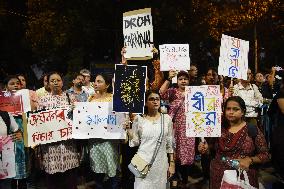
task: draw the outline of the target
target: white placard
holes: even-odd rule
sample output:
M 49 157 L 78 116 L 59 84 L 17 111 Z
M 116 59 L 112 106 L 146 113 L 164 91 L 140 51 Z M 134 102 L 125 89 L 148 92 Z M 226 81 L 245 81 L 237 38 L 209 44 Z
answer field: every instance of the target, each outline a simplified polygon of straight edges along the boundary
M 68 117 L 68 113 L 72 110 L 68 107 L 64 108 L 61 108 L 45 110 L 41 110 L 36 112 L 31 112 L 27 113 L 27 131 L 28 143 L 27 145 L 32 147 L 37 145 L 40 144 L 44 144 L 56 142 L 64 140 L 71 139 L 72 133 L 72 120 Z
M 123 15 L 123 25 L 124 45 L 127 47 L 126 50 L 125 58 L 130 59 L 128 58 L 135 59 L 149 59 L 153 57 L 152 48 L 153 48 L 151 43 L 153 42 L 153 27 L 152 22 L 151 9 L 149 8 L 145 8 L 147 9 L 133 10 L 135 11 L 125 12 Z
M 163 71 L 178 70 L 176 71 L 185 70 L 190 70 L 190 64 L 189 49 L 189 45 L 187 44 L 165 44 L 163 45 L 159 45 L 160 59 L 160 70 Z
M 249 41 L 247 41 L 236 38 L 229 36 L 223 34 L 221 40 L 220 55 L 219 59 L 218 74 L 221 75 L 230 77 L 235 78 L 247 80 L 248 63 Z
M 124 122 L 126 117 L 126 113 L 112 112 L 112 102 L 79 102 L 75 104 L 75 108 L 73 112 L 74 114 L 73 128 L 72 138 L 79 139 L 99 138 L 106 139 L 126 139 L 126 133 L 122 126 Z
M 204 85 L 200 86 L 187 86 L 185 89 L 185 103 L 186 125 L 186 137 L 221 137 L 221 116 L 222 112 L 221 107 L 222 97 L 220 91 L 220 85 Z
M 15 153 L 14 144 L 15 143 L 11 140 L 13 139 L 9 136 L 0 136 L 0 179 L 12 178 L 16 176 Z

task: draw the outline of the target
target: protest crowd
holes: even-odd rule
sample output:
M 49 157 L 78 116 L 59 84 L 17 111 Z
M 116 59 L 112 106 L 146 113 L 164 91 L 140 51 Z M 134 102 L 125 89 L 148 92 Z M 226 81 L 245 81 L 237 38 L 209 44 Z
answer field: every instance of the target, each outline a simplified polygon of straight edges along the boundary
M 260 187 L 257 175 L 257 167 L 268 162 L 272 159 L 279 177 L 283 178 L 283 151 L 281 147 L 284 133 L 280 125 L 283 119 L 283 85 L 279 79 L 275 79 L 276 75 L 282 76 L 284 72 L 273 69 L 265 76 L 261 73 L 253 75 L 249 68 L 247 74 L 247 80 L 232 79 L 218 75 L 214 68 L 209 68 L 205 76 L 198 76 L 198 66 L 192 64 L 189 71 L 176 71 L 162 72 L 155 70 L 154 80 L 147 82 L 144 114 L 125 113 L 127 116 L 122 124 L 127 134 L 126 139 L 99 139 L 99 137 L 86 139 L 71 139 L 25 147 L 24 142 L 24 126 L 25 118 L 20 115 L 14 116 L 10 113 L 1 110 L 1 137 L 11 135 L 15 145 L 16 177 L 1 180 L 1 188 L 27 188 L 28 184 L 37 189 L 39 175 L 43 177 L 47 188 L 74 188 L 87 182 L 93 182 L 94 188 L 166 188 L 167 182 L 173 188 L 190 188 L 192 183 L 201 182 L 206 186 L 212 188 L 220 188 L 223 171 L 237 168 L 247 171 L 250 183 L 253 187 Z M 57 72 L 51 72 L 43 76 L 43 87 L 35 91 L 29 90 L 29 103 L 32 111 L 48 110 L 68 106 L 74 109 L 77 102 L 113 102 L 112 86 L 116 86 L 110 76 L 102 73 L 93 77 L 87 69 L 83 69 L 75 74 L 72 81 L 73 85 L 68 90 L 63 91 L 63 83 L 61 74 Z M 185 87 L 190 86 L 201 86 L 204 85 L 219 85 L 223 106 L 221 136 L 218 138 L 186 137 L 185 96 Z M 4 82 L 3 94 L 8 92 L 19 91 L 26 88 L 25 76 L 22 74 L 8 76 Z M 143 160 L 152 164 L 144 177 L 134 177 L 127 167 L 134 155 L 142 159 L 140 163 L 143 167 Z M 122 66 L 127 66 L 127 62 L 124 56 L 126 48 L 122 48 Z M 172 80 L 177 75 L 177 83 L 173 85 Z M 271 120 L 268 124 L 263 121 L 269 117 Z M 159 64 L 159 60 L 153 60 L 153 64 Z M 157 145 L 157 139 L 161 140 L 161 144 Z M 159 125 L 163 125 L 163 135 L 161 129 Z M 35 139 L 42 136 L 31 136 Z M 251 137 L 250 130 L 255 134 Z M 197 165 L 201 162 L 201 167 Z
M 42 87 L 35 90 L 27 89 L 27 76 L 22 74 L 6 76 L 1 86 L 0 119 L 1 146 L 0 189 L 17 189 L 36 188 L 59 189 L 93 188 L 132 189 L 201 188 L 217 189 L 222 188 L 233 188 L 236 182 L 229 180 L 234 177 L 246 181 L 238 183 L 244 188 L 283 188 L 283 184 L 266 186 L 259 178 L 259 170 L 266 166 L 272 166 L 276 177 L 283 182 L 284 178 L 284 153 L 283 148 L 284 140 L 284 97 L 284 71 L 278 67 L 272 67 L 268 73 L 254 73 L 247 67 L 242 77 L 229 77 L 217 68 L 208 68 L 206 74 L 200 75 L 197 70 L 201 65 L 191 63 L 188 70 L 171 69 L 163 70 L 159 55 L 160 51 L 151 46 L 153 55 L 151 68 L 146 69 L 146 66 L 135 66 L 126 57 L 128 46 L 121 49 L 121 60 L 112 74 L 101 73 L 94 75 L 87 69 L 78 69 L 78 73 L 74 73 L 70 86 L 65 91 L 63 75 L 55 70 L 42 75 Z M 230 72 L 235 76 L 237 70 Z

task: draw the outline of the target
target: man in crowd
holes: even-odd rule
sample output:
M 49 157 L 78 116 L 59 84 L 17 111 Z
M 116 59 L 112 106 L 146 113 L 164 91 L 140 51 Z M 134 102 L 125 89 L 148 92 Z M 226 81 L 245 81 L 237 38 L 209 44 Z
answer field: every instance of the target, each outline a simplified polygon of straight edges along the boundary
M 235 96 L 239 96 L 244 99 L 246 106 L 246 112 L 245 116 L 247 120 L 247 122 L 253 124 L 253 125 L 257 125 L 258 109 L 263 103 L 263 98 L 261 94 L 258 89 L 258 88 L 255 84 L 251 84 L 252 78 L 252 73 L 250 69 L 248 69 L 247 74 L 247 80 L 242 80 L 241 78 L 240 82 L 235 85 L 233 91 L 233 95 Z
M 67 91 L 68 94 L 74 97 L 73 99 L 74 99 L 78 102 L 86 102 L 88 98 L 88 95 L 83 89 L 84 76 L 81 74 L 76 74 L 74 78 L 73 79 L 72 84 L 73 82 L 73 86 L 69 89 Z
M 190 81 L 189 85 L 192 86 L 196 86 L 200 85 L 200 82 L 198 80 L 198 69 L 196 65 L 195 64 L 191 64 L 190 66 L 189 75 L 190 79 L 188 80 Z
M 83 69 L 79 71 L 81 72 L 80 73 L 84 78 L 83 84 L 83 89 L 88 95 L 89 96 L 93 95 L 95 93 L 94 89 L 93 84 L 90 80 L 91 80 L 91 72 L 87 69 Z
M 256 73 L 255 78 L 255 84 L 258 88 L 260 91 L 261 93 L 262 86 L 265 80 L 264 81 L 264 77 L 262 73 L 261 72 L 257 72 L 259 73 Z

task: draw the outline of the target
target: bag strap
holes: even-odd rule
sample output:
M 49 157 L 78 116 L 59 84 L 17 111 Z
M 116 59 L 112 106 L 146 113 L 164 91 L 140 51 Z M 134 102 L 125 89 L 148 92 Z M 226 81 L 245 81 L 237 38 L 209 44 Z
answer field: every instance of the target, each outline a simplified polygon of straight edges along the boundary
M 159 149 L 161 145 L 164 134 L 164 114 L 161 113 L 161 132 L 155 148 L 152 158 L 149 164 L 149 167 L 151 167 L 158 153 Z
M 67 100 L 68 100 L 68 104 L 71 105 L 71 100 L 68 92 L 66 92 Z

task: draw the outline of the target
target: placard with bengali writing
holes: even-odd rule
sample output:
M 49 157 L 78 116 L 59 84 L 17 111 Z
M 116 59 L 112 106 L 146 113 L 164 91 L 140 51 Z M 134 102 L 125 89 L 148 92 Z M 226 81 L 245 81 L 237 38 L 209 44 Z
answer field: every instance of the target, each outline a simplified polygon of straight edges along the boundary
M 181 70 L 190 70 L 190 64 L 189 49 L 189 45 L 187 44 L 165 44 L 163 45 L 159 45 L 160 57 L 160 71 L 165 71 L 176 70 L 180 71 Z
M 130 59 L 151 59 L 153 56 L 152 50 L 153 34 L 153 26 L 152 22 L 151 9 L 149 8 L 144 8 L 146 9 L 141 9 L 127 12 L 123 13 L 123 26 L 124 44 L 127 48 L 125 56 L 125 58 Z
M 0 110 L 9 112 L 10 113 L 15 116 L 22 115 L 22 113 L 26 112 L 31 111 L 30 101 L 29 94 L 29 90 L 27 89 L 21 89 L 23 90 L 15 91 L 1 91 L 0 94 Z
M 126 139 L 126 133 L 123 128 L 123 124 L 127 115 L 124 113 L 112 112 L 112 102 L 79 102 L 75 104 L 75 108 L 73 112 L 74 114 L 72 138 L 79 139 L 99 138 L 106 139 Z
M 186 125 L 186 137 L 221 137 L 221 113 L 222 115 L 221 105 L 222 99 L 220 91 L 220 85 L 204 85 L 202 86 L 190 86 L 186 87 L 185 92 L 185 103 Z
M 15 154 L 14 143 L 12 140 L 11 136 L 0 136 L 0 179 L 3 179 L 12 178 L 16 176 Z
M 68 118 L 68 112 L 71 112 L 70 107 L 65 107 L 67 108 L 50 109 L 46 110 L 40 110 L 36 112 L 28 112 L 27 115 L 27 128 L 28 146 L 32 146 L 31 147 L 35 146 L 39 144 L 44 144 L 56 142 L 64 140 L 71 139 L 72 135 L 72 120 Z
M 247 41 L 236 38 L 229 36 L 223 34 L 221 40 L 220 55 L 219 59 L 218 74 L 221 75 L 230 77 L 235 78 L 247 80 L 248 60 L 249 45 L 249 41 Z

